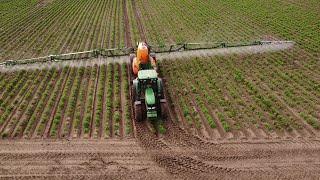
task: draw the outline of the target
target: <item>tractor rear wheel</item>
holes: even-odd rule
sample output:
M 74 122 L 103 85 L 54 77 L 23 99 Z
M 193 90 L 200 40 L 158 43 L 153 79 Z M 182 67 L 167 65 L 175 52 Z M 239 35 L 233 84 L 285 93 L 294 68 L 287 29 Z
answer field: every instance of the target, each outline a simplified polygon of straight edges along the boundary
M 132 93 L 132 97 L 133 101 L 137 101 L 137 99 L 136 90 L 134 86 L 132 86 L 131 89 Z
M 135 120 L 139 122 L 143 120 L 143 115 L 142 108 L 143 104 L 142 106 L 141 101 L 135 101 L 134 104 L 134 110 L 135 116 Z
M 164 120 L 165 119 L 168 117 L 169 110 L 168 112 L 168 105 L 166 99 L 160 99 L 160 104 L 161 116 Z

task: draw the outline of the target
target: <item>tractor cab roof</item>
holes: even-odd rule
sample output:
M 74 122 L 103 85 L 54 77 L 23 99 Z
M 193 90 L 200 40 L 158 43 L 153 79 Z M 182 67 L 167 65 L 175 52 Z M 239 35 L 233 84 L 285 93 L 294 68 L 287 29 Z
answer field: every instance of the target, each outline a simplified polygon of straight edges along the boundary
M 142 70 L 138 71 L 138 79 L 143 80 L 150 79 L 154 79 L 158 78 L 158 76 L 157 72 L 153 69 L 149 69 L 147 70 Z

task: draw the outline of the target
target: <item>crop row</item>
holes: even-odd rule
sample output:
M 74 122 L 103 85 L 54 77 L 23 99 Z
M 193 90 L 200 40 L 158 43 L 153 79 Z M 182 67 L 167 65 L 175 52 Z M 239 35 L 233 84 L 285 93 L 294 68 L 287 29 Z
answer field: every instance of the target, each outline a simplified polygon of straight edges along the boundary
M 205 1 L 199 1 L 185 0 L 178 3 L 167 0 L 160 4 L 155 0 L 148 1 L 143 0 L 136 1 L 137 10 L 141 15 L 143 25 L 149 43 L 154 44 L 163 44 L 185 42 L 183 41 L 192 42 L 192 41 L 199 42 L 210 41 L 214 42 L 221 41 L 227 42 L 234 41 L 238 42 L 264 39 L 269 40 L 290 40 L 295 41 L 297 47 L 293 52 L 293 56 L 300 56 L 303 60 L 296 63 L 304 69 L 309 71 L 319 78 L 319 76 L 316 72 L 320 70 L 318 62 L 319 54 L 319 38 L 317 28 L 319 15 L 314 10 L 306 12 L 305 7 L 297 6 L 294 2 L 276 1 L 260 3 L 259 1 L 251 0 L 246 2 L 226 1 L 220 1 L 213 3 Z M 310 5 L 303 5 L 313 9 L 311 2 Z M 275 4 L 270 8 L 270 4 Z M 308 61 L 304 60 L 307 56 Z
M 51 54 L 81 51 L 98 48 L 120 47 L 124 46 L 123 9 L 122 1 L 118 0 L 104 1 L 98 0 L 82 1 L 67 1 L 57 0 L 42 6 L 37 7 L 36 3 L 31 3 L 28 6 L 28 11 L 23 10 L 15 13 L 9 13 L 7 18 L 3 20 L 4 26 L 1 28 L 0 43 L 4 45 L 1 48 L 1 55 L 0 60 L 14 59 L 34 57 Z
M 126 64 L 107 64 L 84 67 L 65 67 L 61 69 L 47 69 L 28 71 L 20 71 L 16 72 L 0 73 L 0 83 L 6 83 L 0 92 L 1 98 L 0 133 L 3 138 L 90 138 L 119 137 L 131 136 L 132 130 L 130 119 L 130 109 L 128 99 L 128 82 L 127 69 Z
M 168 90 L 171 95 L 174 104 L 184 122 L 196 128 L 200 131 L 204 128 L 210 134 L 213 129 L 217 128 L 221 136 L 225 136 L 229 131 L 235 136 L 246 136 L 276 133 L 281 136 L 288 134 L 316 134 L 320 127 L 319 106 L 320 96 L 319 83 L 315 77 L 299 69 L 293 69 L 290 59 L 290 53 L 284 52 L 242 56 L 236 55 L 225 57 L 201 58 L 196 58 L 188 60 L 165 61 L 161 63 L 162 75 L 168 78 Z
M 304 5 L 297 5 L 293 1 L 289 3 L 285 1 L 281 1 L 261 2 L 253 0 L 249 0 L 249 1 L 238 3 L 235 1 L 229 2 L 223 1 L 223 4 L 228 7 L 233 9 L 236 12 L 240 12 L 261 25 L 272 31 L 275 36 L 290 40 L 297 42 L 297 45 L 303 48 L 314 55 L 319 57 L 319 33 L 318 29 L 319 23 L 319 12 L 312 3 L 305 2 Z M 307 6 L 309 7 L 302 7 Z
M 187 42 L 198 42 L 211 41 L 215 42 L 220 41 L 247 41 L 260 39 L 264 34 L 256 30 L 256 26 L 251 23 L 251 20 L 243 16 L 238 16 L 230 9 L 225 6 L 220 2 L 213 3 L 208 1 L 201 1 L 183 0 L 178 3 L 170 0 L 166 0 L 159 3 L 155 0 L 146 1 L 144 0 L 137 0 L 137 6 L 141 8 L 139 10 L 142 14 L 142 20 L 149 42 L 155 43 L 155 44 Z
M 213 42 L 222 41 L 227 42 L 234 41 L 239 42 L 243 41 L 264 40 L 290 40 L 295 41 L 296 48 L 292 52 L 293 57 L 298 56 L 300 57 L 296 64 L 302 69 L 311 73 L 318 78 L 320 78 L 318 71 L 320 71 L 318 62 L 319 56 L 319 34 L 318 30 L 319 22 L 319 14 L 315 9 L 311 2 L 298 5 L 293 1 L 270 1 L 261 3 L 255 0 L 243 2 L 231 1 L 218 1 L 214 3 L 207 1 L 202 1 L 184 0 L 178 3 L 173 1 L 168 0 L 162 1 L 164 3 L 159 3 L 155 0 L 139 0 L 135 2 L 139 8 L 137 10 L 141 15 L 143 26 L 145 30 L 148 41 L 152 44 L 160 44 L 177 43 L 187 41 L 204 42 L 209 41 Z

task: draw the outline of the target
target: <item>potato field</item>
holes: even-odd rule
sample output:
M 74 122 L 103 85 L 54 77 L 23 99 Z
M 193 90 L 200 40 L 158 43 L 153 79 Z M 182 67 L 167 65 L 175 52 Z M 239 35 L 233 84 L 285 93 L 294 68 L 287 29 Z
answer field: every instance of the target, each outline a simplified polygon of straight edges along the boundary
M 132 134 L 132 123 L 130 120 L 130 115 L 128 97 L 128 83 L 127 68 L 126 64 L 111 64 L 106 65 L 87 67 L 65 67 L 62 69 L 58 69 L 26 71 L 3 73 L 1 77 L 1 133 L 2 137 L 9 137 L 13 138 L 17 137 L 30 138 L 42 137 L 55 138 L 90 137 L 95 138 L 116 137 L 114 136 L 123 137 Z
M 248 0 L 241 1 L 231 0 L 160 0 L 0 0 L 0 179 L 211 179 L 318 179 L 320 172 L 320 6 L 319 0 L 272 0 L 268 1 Z M 93 50 L 134 48 L 142 40 L 152 46 L 167 47 L 174 44 L 195 43 L 221 43 L 217 49 L 156 53 L 158 77 L 163 79 L 164 94 L 168 107 L 166 117 L 138 122 L 135 118 L 135 111 L 132 67 L 128 57 L 109 57 L 101 56 L 74 59 L 69 62 L 54 59 L 55 55 Z M 53 57 L 52 61 L 10 66 L 3 63 L 38 57 Z M 259 44 L 242 47 L 229 47 L 225 44 L 274 41 L 276 46 Z M 287 41 L 287 47 L 280 44 Z

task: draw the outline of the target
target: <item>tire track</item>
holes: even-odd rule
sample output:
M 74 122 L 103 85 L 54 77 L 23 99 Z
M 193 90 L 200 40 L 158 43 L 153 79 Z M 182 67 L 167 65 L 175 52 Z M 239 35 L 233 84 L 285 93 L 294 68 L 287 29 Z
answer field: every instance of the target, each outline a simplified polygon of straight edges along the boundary
M 200 175 L 206 174 L 211 176 L 213 172 L 221 171 L 225 171 L 230 174 L 232 172 L 240 172 L 240 170 L 233 169 L 229 168 L 221 168 L 214 166 L 209 165 L 202 161 L 197 159 L 191 158 L 189 154 L 185 155 L 181 155 L 181 151 L 173 151 L 172 147 L 171 147 L 162 140 L 160 139 L 148 128 L 146 120 L 142 122 L 136 122 L 134 119 L 134 114 L 131 115 L 136 128 L 137 137 L 140 143 L 160 166 L 163 167 L 173 174 L 178 174 L 181 176 L 185 176 L 181 174 L 188 174 L 188 176 L 192 176 L 202 174 Z M 130 91 L 130 100 L 133 108 L 132 92 Z M 196 143 L 198 142 L 191 142 L 190 137 L 194 137 L 189 135 L 187 142 Z M 172 122 L 170 115 L 169 118 L 166 122 Z M 130 89 L 132 89 L 132 84 L 130 80 Z M 131 80 L 131 74 L 129 74 L 129 79 Z M 181 133 L 182 131 L 180 128 L 179 130 Z M 134 112 L 132 107 L 132 112 Z M 171 130 L 167 130 L 172 132 Z
M 146 179 L 171 179 L 169 174 L 162 168 L 159 167 L 145 152 L 134 139 L 100 141 L 92 140 L 85 140 L 66 141 L 44 140 L 38 140 L 26 141 L 26 140 L 6 142 L 1 142 L 0 159 L 1 159 L 0 178 L 8 177 L 9 178 L 29 178 L 36 177 L 53 179 L 82 177 L 84 175 L 88 178 L 96 178 L 102 175 L 108 179 L 112 176 L 112 179 L 143 179 L 149 177 Z

